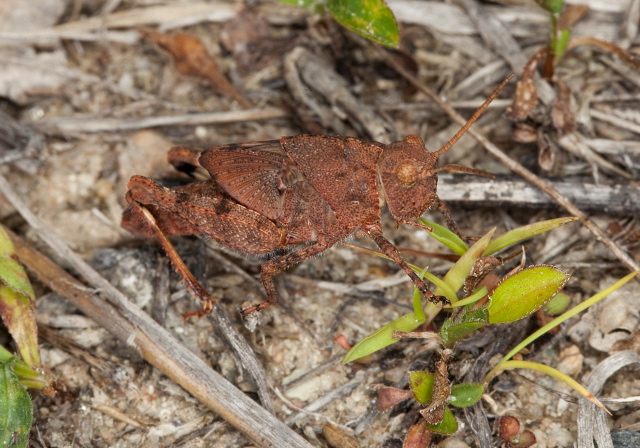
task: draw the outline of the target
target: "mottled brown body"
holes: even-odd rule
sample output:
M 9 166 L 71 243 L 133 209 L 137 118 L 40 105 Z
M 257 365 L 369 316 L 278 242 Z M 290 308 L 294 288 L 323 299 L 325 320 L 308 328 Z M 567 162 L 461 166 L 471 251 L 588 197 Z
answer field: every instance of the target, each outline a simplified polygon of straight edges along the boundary
M 401 224 L 416 218 L 434 205 L 441 210 L 450 227 L 457 231 L 448 211 L 436 193 L 437 171 L 450 170 L 486 174 L 472 169 L 451 165 L 436 168 L 437 158 L 451 147 L 497 94 L 504 82 L 447 145 L 433 153 L 428 152 L 418 136 L 408 136 L 404 140 L 388 145 L 346 137 L 316 136 L 303 135 L 262 142 L 217 146 L 201 153 L 187 148 L 173 148 L 168 158 L 178 169 L 188 172 L 204 168 L 210 176 L 210 180 L 170 190 L 142 176 L 134 176 L 130 181 L 126 198 L 130 205 L 123 215 L 122 226 L 137 235 L 145 237 L 158 236 L 158 228 L 166 234 L 205 234 L 230 249 L 247 254 L 269 254 L 281 249 L 291 249 L 289 253 L 268 260 L 262 266 L 261 276 L 268 300 L 243 310 L 244 314 L 263 309 L 276 301 L 277 294 L 272 277 L 289 267 L 326 250 L 360 229 L 374 240 L 380 249 L 406 272 L 426 298 L 436 303 L 445 299 L 436 297 L 400 256 L 395 246 L 383 236 L 381 224 L 381 204 L 386 202 L 393 217 Z M 140 211 L 140 206 L 146 207 L 156 220 L 151 225 Z
M 404 262 L 393 245 L 383 237 L 380 222 L 380 191 L 387 186 L 394 196 L 389 202 L 394 217 L 398 220 L 417 217 L 434 202 L 439 203 L 435 194 L 436 174 L 429 173 L 437 158 L 425 150 L 423 141 L 414 135 L 388 146 L 352 138 L 302 135 L 272 141 L 215 147 L 200 154 L 185 148 L 171 150 L 169 158 L 178 168 L 190 171 L 200 166 L 208 170 L 211 180 L 170 190 L 142 176 L 134 176 L 129 183 L 128 201 L 148 207 L 159 226 L 166 234 L 205 234 L 230 249 L 247 254 L 266 254 L 307 243 L 311 243 L 300 250 L 266 261 L 261 274 L 269 300 L 251 310 L 262 309 L 275 301 L 277 295 L 271 278 L 291 265 L 324 251 L 350 235 L 357 229 L 362 229 L 411 276 L 430 300 L 436 300 L 426 286 Z M 128 208 L 123 217 L 123 226 L 135 234 L 146 237 L 154 236 L 153 230 L 141 220 L 134 208 Z M 399 182 L 395 175 L 397 154 L 402 154 L 403 167 L 414 164 L 413 168 Z M 412 193 L 421 187 L 426 194 L 418 202 Z M 419 173 L 429 174 L 419 179 Z

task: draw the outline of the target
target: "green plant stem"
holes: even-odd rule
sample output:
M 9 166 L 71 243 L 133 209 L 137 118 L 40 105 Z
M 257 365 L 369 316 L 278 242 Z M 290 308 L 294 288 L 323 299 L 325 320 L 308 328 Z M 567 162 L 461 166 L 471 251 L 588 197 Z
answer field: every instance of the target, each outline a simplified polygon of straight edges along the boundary
M 30 367 L 21 360 L 16 360 L 14 367 L 14 370 L 17 376 L 21 379 L 27 379 L 31 380 L 35 379 L 42 378 L 42 375 Z
M 425 320 L 425 315 L 422 306 L 421 294 L 419 290 L 414 286 L 413 304 L 414 312 L 416 319 L 421 320 Z M 424 275 L 425 275 L 429 267 L 425 267 L 423 270 L 418 273 L 419 278 L 424 279 Z
M 27 379 L 18 378 L 19 383 L 24 387 L 28 389 L 41 391 L 47 388 L 48 386 L 47 381 L 43 379 L 31 379 L 27 380 Z
M 457 302 L 452 304 L 449 308 L 455 308 L 465 306 L 476 302 L 486 296 L 488 292 L 487 288 L 485 286 L 481 286 L 478 290 L 471 295 Z
M 523 368 L 540 372 L 548 375 L 566 384 L 588 399 L 611 415 L 604 405 L 597 400 L 585 387 L 567 375 L 551 367 L 538 363 L 526 361 L 519 361 L 511 360 L 499 364 L 501 370 L 510 370 L 519 368 Z
M 443 308 L 438 308 L 435 304 L 431 303 L 428 303 L 424 309 L 425 320 L 425 324 L 429 324 L 432 322 L 442 309 Z
M 8 351 L 5 347 L 1 346 L 0 347 L 0 362 L 1 362 L 5 363 L 10 361 L 14 356 L 11 352 Z
M 40 373 L 30 367 L 25 363 L 10 352 L 4 347 L 0 345 L 0 363 L 4 363 L 13 362 L 13 370 L 18 378 L 20 384 L 29 389 L 39 390 L 43 390 L 48 387 L 47 379 Z
M 634 271 L 604 290 L 598 293 L 569 310 L 535 332 L 520 343 L 501 360 L 485 377 L 484 381 L 488 383 L 495 375 L 497 371 L 503 369 L 503 365 L 517 353 L 525 347 L 550 330 L 555 327 L 601 300 L 614 291 L 618 289 L 635 277 L 640 271 Z

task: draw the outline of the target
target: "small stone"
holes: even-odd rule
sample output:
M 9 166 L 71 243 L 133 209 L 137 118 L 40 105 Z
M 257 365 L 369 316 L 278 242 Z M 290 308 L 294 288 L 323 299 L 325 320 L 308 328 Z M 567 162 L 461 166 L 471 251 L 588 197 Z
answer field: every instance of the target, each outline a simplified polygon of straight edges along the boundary
M 455 437 L 448 437 L 440 442 L 437 446 L 439 448 L 468 448 L 470 447 L 466 443 L 459 439 Z
M 560 352 L 560 363 L 557 368 L 560 371 L 565 374 L 572 376 L 580 372 L 582 369 L 584 358 L 580 351 L 579 347 L 575 345 L 572 345 L 567 347 Z
M 640 446 L 640 433 L 632 431 L 620 430 L 616 430 L 611 432 L 612 441 L 615 448 L 636 448 Z

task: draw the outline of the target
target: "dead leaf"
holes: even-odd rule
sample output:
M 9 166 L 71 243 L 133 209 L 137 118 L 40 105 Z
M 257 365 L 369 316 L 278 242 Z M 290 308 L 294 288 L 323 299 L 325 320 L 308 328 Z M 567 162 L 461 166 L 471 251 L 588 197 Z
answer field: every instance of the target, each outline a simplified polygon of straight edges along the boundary
M 409 428 L 404 440 L 403 444 L 403 448 L 427 448 L 431 440 L 431 432 L 427 428 L 427 423 L 425 420 L 421 420 L 421 421 Z
M 551 110 L 551 116 L 554 127 L 560 137 L 573 132 L 576 128 L 576 120 L 575 113 L 572 106 L 572 102 L 571 91 L 567 84 L 558 79 L 555 84 L 557 94 L 553 102 Z
M 176 68 L 181 74 L 200 77 L 209 81 L 213 90 L 219 93 L 234 99 L 245 108 L 250 108 L 253 106 L 248 101 L 227 79 L 220 71 L 217 64 L 211 55 L 207 51 L 201 41 L 194 37 L 185 33 L 164 34 L 151 30 L 141 32 L 143 36 L 171 54 Z
M 521 121 L 527 118 L 537 106 L 538 102 L 538 95 L 533 78 L 540 61 L 549 51 L 545 48 L 536 53 L 527 63 L 524 68 L 521 76 L 516 86 L 516 90 L 512 107 L 510 114 L 511 118 L 517 121 Z
M 507 415 L 500 418 L 499 425 L 498 433 L 499 437 L 508 442 L 510 439 L 518 434 L 520 430 L 520 423 L 518 419 L 512 416 Z
M 358 443 L 358 439 L 353 435 L 346 432 L 342 429 L 334 425 L 328 423 L 323 425 L 322 430 L 324 436 L 330 446 L 336 448 L 360 448 L 360 444 Z
M 537 106 L 538 100 L 537 90 L 533 81 L 531 78 L 524 78 L 524 73 L 523 75 L 517 84 L 511 116 L 517 120 L 524 120 L 530 115 Z
M 524 123 L 516 123 L 516 124 L 512 133 L 513 140 L 519 143 L 530 143 L 534 142 L 538 139 L 538 135 L 535 129 L 531 126 Z
M 543 132 L 539 132 L 537 138 L 539 152 L 538 155 L 538 163 L 541 168 L 547 172 L 551 171 L 555 162 L 556 155 L 557 149 L 547 134 Z
M 498 267 L 504 264 L 503 258 L 493 257 L 480 257 L 473 265 L 468 276 L 465 280 L 464 287 L 465 294 L 471 294 L 478 286 L 486 276 Z
M 403 401 L 414 396 L 412 391 L 400 389 L 380 384 L 376 384 L 371 386 L 372 389 L 377 391 L 377 400 L 376 404 L 379 411 L 383 412 Z
M 563 30 L 572 28 L 574 24 L 584 16 L 589 10 L 589 6 L 582 4 L 575 4 L 573 5 L 567 5 L 566 7 L 558 19 L 557 26 L 557 30 Z
M 614 44 L 587 36 L 573 37 L 568 44 L 566 50 L 568 51 L 573 48 L 583 45 L 588 45 L 597 47 L 605 51 L 618 55 L 623 61 L 636 68 L 640 68 L 640 56 L 634 53 L 628 52 Z
M 449 380 L 448 367 L 448 363 L 451 357 L 450 350 L 443 350 L 440 358 L 436 363 L 434 375 L 434 380 L 432 396 L 432 400 L 428 407 L 420 410 L 420 414 L 424 417 L 425 421 L 430 424 L 437 424 L 443 420 L 447 401 L 451 391 Z

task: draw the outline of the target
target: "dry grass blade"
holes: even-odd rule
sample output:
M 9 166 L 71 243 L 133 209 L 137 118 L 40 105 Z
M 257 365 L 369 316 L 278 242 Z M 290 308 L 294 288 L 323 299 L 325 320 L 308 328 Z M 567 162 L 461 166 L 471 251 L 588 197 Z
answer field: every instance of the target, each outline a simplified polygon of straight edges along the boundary
M 287 116 L 286 112 L 280 109 L 270 108 L 268 109 L 251 109 L 247 110 L 173 115 L 153 117 L 101 118 L 92 117 L 84 118 L 61 118 L 43 119 L 29 123 L 35 128 L 46 134 L 64 135 L 82 133 L 109 132 L 115 132 L 165 126 L 187 125 L 192 126 L 203 124 L 220 124 L 246 121 L 267 120 L 277 118 L 283 118 Z
M 510 28 L 508 28 L 491 13 L 489 9 L 481 7 L 476 0 L 459 0 L 467 12 L 470 19 L 476 26 L 481 36 L 490 48 L 492 48 L 505 59 L 513 71 L 518 72 L 525 65 L 526 61 L 523 50 L 512 35 Z M 550 104 L 554 96 L 553 88 L 544 80 L 537 77 L 535 78 L 535 87 L 540 98 L 543 103 Z
M 54 27 L 42 29 L 30 30 L 18 33 L 0 33 L 0 38 L 6 38 L 19 40 L 45 38 L 56 38 L 71 37 L 76 38 L 98 31 L 102 33 L 105 29 L 114 28 L 136 28 L 141 26 L 174 23 L 180 20 L 186 21 L 191 18 L 190 22 L 211 21 L 221 22 L 234 17 L 236 13 L 232 5 L 221 2 L 196 2 L 191 4 L 185 3 L 171 4 L 137 8 L 112 13 L 105 16 L 98 16 L 62 24 Z
M 605 412 L 600 410 L 593 404 L 585 400 L 580 400 L 578 415 L 578 446 L 582 448 L 594 448 L 594 438 L 598 447 L 609 447 L 613 448 L 607 416 Z M 601 390 L 605 382 L 608 378 L 619 370 L 626 366 L 635 364 L 636 365 L 640 364 L 640 356 L 632 350 L 615 353 L 600 363 L 591 373 L 585 385 L 592 392 L 597 393 Z

